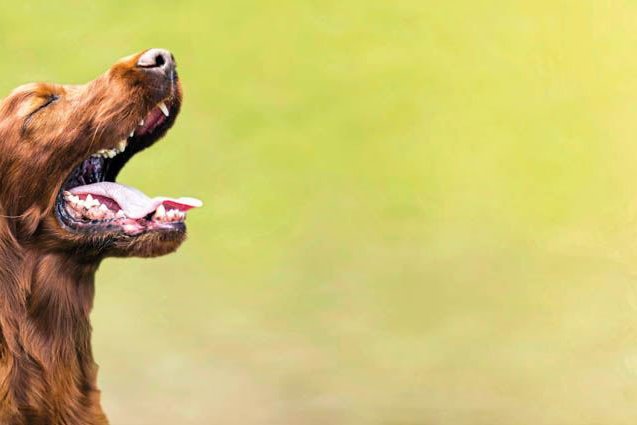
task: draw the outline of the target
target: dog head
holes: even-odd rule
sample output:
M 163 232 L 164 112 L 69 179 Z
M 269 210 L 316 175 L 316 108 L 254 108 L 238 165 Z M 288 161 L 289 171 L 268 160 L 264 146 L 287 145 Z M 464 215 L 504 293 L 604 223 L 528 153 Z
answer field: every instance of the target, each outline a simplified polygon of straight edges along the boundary
M 137 189 L 116 183 L 117 175 L 129 159 L 164 136 L 174 123 L 182 103 L 182 92 L 173 55 L 164 49 L 150 49 L 121 59 L 102 75 L 85 85 L 65 85 L 42 83 L 27 84 L 16 89 L 0 103 L 0 211 L 16 239 L 50 250 L 65 250 L 91 258 L 107 256 L 156 256 L 174 251 L 184 240 L 186 232 L 184 221 L 186 210 L 202 205 L 197 199 L 188 198 L 149 197 Z

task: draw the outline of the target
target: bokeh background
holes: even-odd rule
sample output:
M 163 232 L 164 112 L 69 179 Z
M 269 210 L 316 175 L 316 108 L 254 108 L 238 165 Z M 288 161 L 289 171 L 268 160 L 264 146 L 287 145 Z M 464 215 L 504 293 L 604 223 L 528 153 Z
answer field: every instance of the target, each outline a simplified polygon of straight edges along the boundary
M 516 424 L 523 425 L 635 424 L 637 420 L 637 23 L 637 3 L 629 1 L 493 1 L 359 0 L 206 2 L 202 1 L 131 1 L 87 2 L 79 1 L 3 2 L 0 8 L 0 92 L 29 81 L 84 82 L 104 71 L 117 58 L 148 47 L 167 47 L 176 55 L 185 91 L 185 104 L 176 126 L 160 144 L 133 160 L 118 179 L 154 195 L 197 196 L 207 204 L 189 215 L 189 239 L 177 254 L 157 259 L 107 260 L 100 269 L 93 318 L 95 351 L 104 406 L 113 424 L 342 425 Z

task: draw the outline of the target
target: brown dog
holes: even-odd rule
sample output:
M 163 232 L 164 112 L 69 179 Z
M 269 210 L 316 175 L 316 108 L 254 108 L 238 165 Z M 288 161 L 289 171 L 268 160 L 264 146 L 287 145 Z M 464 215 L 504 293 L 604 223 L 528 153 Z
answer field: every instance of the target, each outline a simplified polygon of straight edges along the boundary
M 201 204 L 192 198 L 150 198 L 136 189 L 114 183 L 119 172 L 130 158 L 162 137 L 173 124 L 180 108 L 182 96 L 173 56 L 166 50 L 152 49 L 122 59 L 97 79 L 85 85 L 30 84 L 18 88 L 0 103 L 0 424 L 107 424 L 106 418 L 101 410 L 96 382 L 96 369 L 91 350 L 89 317 L 94 293 L 94 274 L 102 259 L 108 256 L 157 256 L 175 251 L 185 238 L 184 211 Z

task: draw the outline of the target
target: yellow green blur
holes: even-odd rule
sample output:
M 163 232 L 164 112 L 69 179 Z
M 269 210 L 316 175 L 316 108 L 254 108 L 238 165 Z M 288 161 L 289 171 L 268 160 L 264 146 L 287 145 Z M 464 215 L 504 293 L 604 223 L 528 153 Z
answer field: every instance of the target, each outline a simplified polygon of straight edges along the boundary
M 113 424 L 336 425 L 515 425 L 635 424 L 637 416 L 637 3 L 592 1 L 429 1 L 425 0 L 147 1 L 82 2 L 76 1 L 6 2 L 0 6 L 0 93 L 28 81 L 83 83 L 104 71 L 115 59 L 148 47 L 169 47 L 177 58 L 185 92 L 182 114 L 167 138 L 129 163 L 119 180 L 155 195 L 200 197 L 207 205 L 188 214 L 189 238 L 177 254 L 156 259 L 106 260 L 99 271 L 93 319 L 95 351 L 104 406 Z

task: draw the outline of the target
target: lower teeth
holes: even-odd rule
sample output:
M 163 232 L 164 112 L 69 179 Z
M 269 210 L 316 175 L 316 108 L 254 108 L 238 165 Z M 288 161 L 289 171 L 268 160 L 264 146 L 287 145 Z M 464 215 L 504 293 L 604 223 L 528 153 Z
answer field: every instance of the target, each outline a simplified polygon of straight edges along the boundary
M 105 220 L 107 221 L 127 219 L 128 218 L 122 210 L 114 211 L 110 209 L 105 205 L 101 203 L 90 195 L 83 199 L 70 193 L 65 191 L 64 196 L 69 207 L 67 209 L 73 217 L 77 219 L 86 218 L 93 220 Z M 172 222 L 183 221 L 185 218 L 185 213 L 177 209 L 173 209 L 166 211 L 164 206 L 160 204 L 152 218 L 153 221 L 169 223 Z

